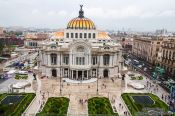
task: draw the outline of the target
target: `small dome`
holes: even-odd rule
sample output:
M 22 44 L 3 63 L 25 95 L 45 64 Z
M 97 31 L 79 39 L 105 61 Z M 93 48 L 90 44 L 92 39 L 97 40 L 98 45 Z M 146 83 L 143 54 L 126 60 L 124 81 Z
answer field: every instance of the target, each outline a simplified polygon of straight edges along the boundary
M 94 24 L 92 20 L 89 19 L 84 17 L 84 11 L 82 10 L 82 6 L 84 5 L 80 5 L 81 8 L 79 12 L 79 16 L 78 17 L 73 19 L 68 23 L 67 28 L 68 29 L 96 29 Z

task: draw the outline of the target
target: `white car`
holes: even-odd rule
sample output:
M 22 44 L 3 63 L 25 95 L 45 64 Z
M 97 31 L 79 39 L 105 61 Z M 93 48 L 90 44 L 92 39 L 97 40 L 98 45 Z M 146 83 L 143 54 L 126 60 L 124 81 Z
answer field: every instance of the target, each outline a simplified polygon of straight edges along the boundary
M 138 65 L 139 68 L 142 68 L 142 65 Z

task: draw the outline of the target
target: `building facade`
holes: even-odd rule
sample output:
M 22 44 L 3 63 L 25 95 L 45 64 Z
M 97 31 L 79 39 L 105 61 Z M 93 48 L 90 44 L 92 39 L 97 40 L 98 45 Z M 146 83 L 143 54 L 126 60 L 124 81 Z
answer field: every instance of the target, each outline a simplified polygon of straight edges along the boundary
M 24 46 L 30 48 L 35 48 L 39 47 L 40 43 L 49 38 L 48 34 L 46 33 L 27 33 L 26 35 L 25 33 L 24 40 Z
M 118 76 L 122 68 L 122 55 L 121 46 L 119 43 L 113 42 L 106 32 L 97 30 L 95 25 L 92 20 L 88 19 L 89 18 L 84 17 L 84 12 L 81 5 L 81 8 L 79 12 L 79 16 L 73 19 L 67 24 L 67 28 L 53 34 L 49 41 L 43 43 L 39 55 L 39 68 L 43 75 L 50 77 L 60 77 L 67 78 L 75 80 L 86 80 L 91 78 L 116 77 Z
M 134 55 L 142 59 L 143 59 L 148 62 L 152 64 L 156 64 L 158 53 L 162 43 L 162 39 L 160 38 L 143 37 L 135 37 L 133 40 L 133 44 L 132 51 L 133 55 Z
M 167 40 L 162 42 L 162 45 L 160 51 L 160 57 L 158 57 L 157 65 L 161 66 L 162 67 L 166 70 L 167 76 L 172 77 L 174 77 L 175 79 L 175 39 L 171 40 Z

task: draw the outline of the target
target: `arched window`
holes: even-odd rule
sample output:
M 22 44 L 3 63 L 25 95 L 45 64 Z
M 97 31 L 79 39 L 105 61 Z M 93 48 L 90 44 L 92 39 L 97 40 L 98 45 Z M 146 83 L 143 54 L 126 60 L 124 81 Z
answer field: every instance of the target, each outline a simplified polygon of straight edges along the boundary
M 71 34 L 71 38 L 74 38 L 74 34 L 72 32 Z
M 110 55 L 109 54 L 105 54 L 103 57 L 103 64 L 105 65 L 109 65 L 110 57 Z
M 51 65 L 56 65 L 57 63 L 57 54 L 53 54 L 49 55 L 51 56 Z
M 80 33 L 80 38 L 82 38 L 82 33 Z
M 66 38 L 69 38 L 69 33 L 66 33 Z
M 88 33 L 88 38 L 91 38 L 91 33 Z

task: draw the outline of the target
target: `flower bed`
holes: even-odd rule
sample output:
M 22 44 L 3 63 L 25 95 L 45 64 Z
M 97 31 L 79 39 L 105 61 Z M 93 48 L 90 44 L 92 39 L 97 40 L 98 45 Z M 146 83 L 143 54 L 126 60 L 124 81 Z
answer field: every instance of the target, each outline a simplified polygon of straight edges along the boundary
M 143 76 L 134 76 L 130 78 L 132 79 L 130 80 L 143 80 Z
M 113 112 L 112 107 L 108 98 L 102 97 L 95 97 L 88 100 L 88 112 L 89 116 L 103 115 L 108 116 L 118 116 L 118 114 Z
M 35 96 L 35 94 L 33 93 L 25 93 L 21 94 L 1 94 L 0 97 L 1 102 L 0 105 L 0 115 L 5 116 L 18 116 L 22 115 L 22 114 L 31 102 Z M 22 99 L 16 99 L 16 102 L 14 98 L 13 103 L 5 104 L 1 101 L 5 100 L 6 97 L 10 97 L 11 96 L 23 96 Z M 5 103 L 7 103 L 6 101 Z
M 50 115 L 54 115 L 67 116 L 67 112 L 69 103 L 69 99 L 65 97 L 52 97 L 48 99 L 42 111 L 41 112 L 37 114 L 37 116 Z
M 26 74 L 16 74 L 15 79 L 27 79 L 28 77 L 28 75 Z
M 168 105 L 161 100 L 157 96 L 150 93 L 124 93 L 123 92 L 122 97 L 125 103 L 128 107 L 128 108 L 133 116 L 135 116 L 137 112 L 141 112 L 143 108 L 160 108 L 164 110 L 166 113 L 168 110 Z M 149 103 L 151 104 L 143 104 L 147 102 L 145 101 L 150 99 L 147 99 L 144 100 L 144 98 L 147 98 L 146 96 L 150 97 L 154 102 L 153 104 Z M 139 96 L 139 97 L 143 96 L 142 100 L 141 101 L 143 102 L 138 103 L 139 100 L 135 101 L 134 102 L 133 96 Z

